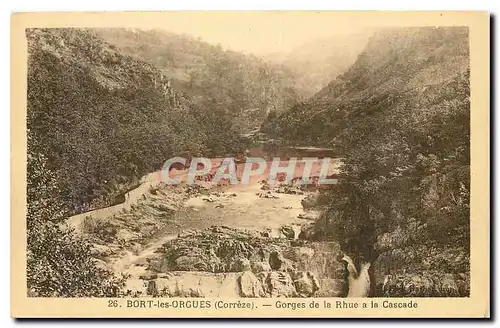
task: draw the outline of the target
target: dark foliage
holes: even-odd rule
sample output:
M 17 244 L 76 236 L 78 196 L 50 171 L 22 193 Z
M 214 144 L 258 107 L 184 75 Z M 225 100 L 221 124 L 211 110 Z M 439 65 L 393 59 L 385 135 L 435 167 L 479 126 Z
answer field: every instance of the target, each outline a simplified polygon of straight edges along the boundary
M 119 296 L 124 285 L 124 277 L 115 277 L 112 272 L 99 267 L 95 259 L 91 257 L 91 245 L 86 242 L 62 224 L 63 205 L 58 199 L 57 176 L 46 167 L 46 159 L 43 155 L 33 152 L 33 147 L 36 143 L 29 132 L 28 137 L 29 142 L 27 165 L 29 179 L 27 185 L 27 279 L 28 295 L 34 297 L 114 297 Z
M 161 73 L 151 65 L 121 53 L 113 46 L 103 41 L 92 32 L 75 29 L 38 29 L 27 31 L 29 50 L 28 81 L 28 127 L 33 133 L 39 146 L 38 152 L 46 156 L 49 169 L 57 172 L 59 177 L 60 197 L 69 212 L 81 212 L 91 208 L 109 204 L 130 185 L 137 183 L 138 179 L 145 174 L 160 169 L 165 160 L 173 156 L 187 156 L 234 153 L 242 152 L 245 146 L 244 140 L 232 129 L 230 120 L 208 104 L 204 107 L 187 104 L 173 104 L 174 93 L 165 94 L 160 83 Z
M 470 122 L 468 45 L 467 28 L 420 28 L 382 31 L 375 35 L 351 69 L 315 96 L 310 102 L 298 105 L 282 115 L 270 117 L 263 127 L 267 132 L 275 133 L 291 144 L 303 143 L 333 147 L 343 154 L 344 162 L 340 177 L 341 184 L 331 193 L 331 202 L 325 218 L 316 227 L 322 234 L 341 241 L 344 250 L 359 262 L 368 261 L 373 263 L 383 254 L 383 261 L 398 263 L 392 267 L 378 264 L 379 277 L 388 274 L 415 275 L 438 268 L 441 273 L 460 272 L 468 274 L 469 260 Z M 391 256 L 408 246 L 415 247 L 416 255 L 406 262 Z M 440 256 L 432 249 L 440 249 L 454 259 L 451 266 L 439 266 Z M 423 296 L 432 296 L 441 293 L 430 289 Z M 405 296 L 400 292 L 392 296 Z

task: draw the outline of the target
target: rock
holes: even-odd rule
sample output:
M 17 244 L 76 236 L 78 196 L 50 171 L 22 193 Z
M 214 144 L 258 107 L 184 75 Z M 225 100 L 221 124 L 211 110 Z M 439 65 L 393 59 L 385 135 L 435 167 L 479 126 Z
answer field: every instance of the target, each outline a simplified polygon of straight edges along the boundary
M 124 288 L 125 294 L 126 296 L 135 297 L 148 297 L 148 292 L 147 294 L 149 282 L 139 279 L 127 279 L 126 284 Z
M 276 188 L 275 192 L 279 193 L 295 195 L 303 195 L 304 193 L 303 191 L 295 187 L 288 185 L 281 185 L 277 188 Z
M 296 293 L 294 285 L 292 279 L 288 273 L 283 272 L 271 271 L 267 277 L 266 282 L 271 297 L 295 297 Z
M 179 256 L 175 261 L 175 269 L 179 271 L 210 271 L 210 266 L 206 263 L 199 257 L 195 256 Z
M 238 258 L 234 264 L 233 263 L 231 272 L 232 271 L 236 272 L 251 271 L 251 266 L 250 261 L 246 258 Z
M 173 206 L 168 204 L 156 203 L 151 203 L 150 206 L 158 210 L 158 211 L 165 212 L 175 212 L 177 209 Z
M 451 274 L 445 274 L 442 278 L 438 287 L 437 286 L 438 291 L 438 295 L 439 294 L 446 297 L 456 297 L 460 296 L 459 293 L 459 289 L 455 280 L 454 276 Z
M 124 243 L 132 240 L 136 240 L 141 238 L 141 233 L 132 232 L 132 231 L 125 229 L 119 229 L 115 237 L 118 241 L 124 242 Z
M 176 278 L 168 279 L 163 278 L 159 278 L 154 280 L 149 281 L 147 289 L 147 294 L 151 296 L 158 297 L 203 297 L 205 296 L 202 292 L 197 285 L 191 285 L 191 287 L 185 287 L 186 285 L 182 283 L 181 279 Z
M 313 257 L 315 253 L 314 249 L 307 247 L 302 246 L 298 246 L 296 247 L 292 247 L 287 249 L 283 253 L 285 257 L 292 260 L 292 261 L 296 261 L 307 260 Z
M 140 276 L 139 278 L 142 280 L 153 280 L 158 278 L 158 274 L 156 273 L 147 273 L 145 274 Z
M 295 239 L 295 232 L 292 226 L 283 226 L 282 228 L 281 226 L 280 232 L 288 239 Z
M 456 282 L 458 288 L 459 294 L 462 297 L 468 297 L 470 294 L 470 286 L 469 275 L 464 273 L 462 273 L 458 275 Z
M 96 266 L 97 267 L 104 270 L 110 270 L 110 267 L 108 263 L 102 260 L 98 259 L 94 259 L 94 262 Z
M 266 272 L 271 271 L 271 268 L 268 262 L 262 261 L 251 261 L 251 269 L 253 273 Z
M 382 296 L 389 297 L 428 297 L 435 296 L 435 285 L 433 280 L 425 275 L 417 274 L 403 274 L 399 275 L 387 275 L 384 280 L 381 290 Z
M 165 278 L 159 278 L 149 281 L 147 288 L 147 294 L 151 296 L 162 297 L 222 297 L 235 298 L 240 297 L 240 291 L 238 279 L 241 274 L 232 273 L 218 274 L 202 272 L 171 272 L 169 276 Z
M 320 285 L 318 279 L 310 272 L 297 271 L 292 274 L 293 281 L 298 298 L 299 297 L 310 297 L 314 296 L 315 292 L 320 289 Z
M 93 244 L 92 246 L 91 255 L 92 257 L 101 258 L 110 256 L 113 252 L 111 248 L 108 246 L 97 244 Z
M 319 279 L 320 289 L 314 293 L 314 297 L 346 297 L 348 293 L 348 285 L 344 279 L 336 279 L 328 278 L 324 279 Z
M 267 191 L 267 192 L 256 193 L 256 195 L 260 198 L 279 199 L 279 197 L 271 193 L 271 191 Z
M 263 237 L 270 238 L 286 238 L 281 231 L 279 231 L 275 229 L 268 229 L 265 231 L 261 232 L 261 234 Z
M 301 204 L 304 209 L 311 209 L 315 207 L 317 202 L 317 196 L 315 195 L 308 195 L 308 196 L 301 200 Z
M 251 298 L 260 297 L 265 297 L 266 295 L 262 286 L 262 282 L 251 272 L 247 271 L 242 274 L 238 279 L 239 288 L 241 297 L 253 297 Z
M 299 219 L 307 220 L 311 221 L 315 221 L 318 217 L 317 213 L 313 212 L 310 212 L 306 213 L 301 213 L 296 217 Z
M 283 257 L 283 256 L 280 252 L 274 251 L 270 253 L 269 260 L 269 264 L 272 270 L 277 271 L 285 271 L 292 270 L 294 269 L 292 264 L 291 261 Z

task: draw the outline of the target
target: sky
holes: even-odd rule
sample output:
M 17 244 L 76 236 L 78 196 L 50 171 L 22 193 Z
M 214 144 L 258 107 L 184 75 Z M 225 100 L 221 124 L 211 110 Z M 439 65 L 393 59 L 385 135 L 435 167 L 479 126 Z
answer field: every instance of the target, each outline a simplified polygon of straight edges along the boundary
M 220 44 L 225 49 L 262 55 L 279 52 L 288 52 L 312 40 L 338 35 L 351 34 L 363 30 L 364 26 L 360 22 L 354 23 L 351 17 L 311 12 L 236 12 L 173 12 L 166 16 L 161 23 L 155 22 L 154 27 L 163 29 L 170 32 L 179 33 L 185 33 L 197 37 L 201 37 L 204 41 L 215 44 Z

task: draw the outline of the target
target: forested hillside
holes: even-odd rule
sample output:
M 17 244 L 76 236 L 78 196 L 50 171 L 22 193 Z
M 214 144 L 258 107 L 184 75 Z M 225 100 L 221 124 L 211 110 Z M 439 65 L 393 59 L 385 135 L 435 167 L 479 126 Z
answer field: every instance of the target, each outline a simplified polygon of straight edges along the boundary
M 238 134 L 231 129 L 230 119 L 218 108 L 208 104 L 201 108 L 191 102 L 188 97 L 181 97 L 170 84 L 169 79 L 159 70 L 149 63 L 122 53 L 119 49 L 103 40 L 92 31 L 73 29 L 33 29 L 27 31 L 29 53 L 28 74 L 28 128 L 33 141 L 28 144 L 29 153 L 41 154 L 47 158 L 47 167 L 59 175 L 60 198 L 67 212 L 78 212 L 113 202 L 115 197 L 134 184 L 142 175 L 160 169 L 165 160 L 172 156 L 211 154 L 234 154 L 244 149 Z
M 290 70 L 283 66 L 266 63 L 255 56 L 222 49 L 221 46 L 212 45 L 187 35 L 179 35 L 160 30 L 115 29 L 96 29 L 95 32 L 109 42 L 116 45 L 124 52 L 149 62 L 159 68 L 164 75 L 172 79 L 173 86 L 182 96 L 190 98 L 197 104 L 201 106 L 210 106 L 231 115 L 234 124 L 240 131 L 245 132 L 259 127 L 269 111 L 275 111 L 280 112 L 296 103 L 303 98 L 304 94 L 295 87 L 295 77 Z
M 359 262 L 367 261 L 372 263 L 372 293 L 388 296 L 467 296 L 469 288 L 469 192 L 470 134 L 468 29 L 459 27 L 447 28 L 429 28 L 386 29 L 376 33 L 350 69 L 305 103 L 299 104 L 281 115 L 270 118 L 262 127 L 265 131 L 281 138 L 288 143 L 334 147 L 345 159 L 341 174 L 340 185 L 330 192 L 329 208 L 316 227 L 318 236 L 340 240 L 344 250 Z

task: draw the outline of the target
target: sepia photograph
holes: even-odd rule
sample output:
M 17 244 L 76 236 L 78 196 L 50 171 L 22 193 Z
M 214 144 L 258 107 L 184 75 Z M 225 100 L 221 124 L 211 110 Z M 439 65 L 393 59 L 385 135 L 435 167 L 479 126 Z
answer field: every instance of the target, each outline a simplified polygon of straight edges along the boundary
M 488 125 L 474 139 L 471 112 L 480 117 L 476 122 L 488 122 L 489 98 L 473 108 L 473 87 L 489 89 L 488 72 L 472 65 L 473 42 L 473 20 L 489 23 L 487 14 L 455 14 L 462 23 L 451 24 L 454 13 L 432 16 L 446 21 L 439 25 L 413 19 L 408 26 L 402 13 L 394 13 L 395 24 L 386 24 L 387 20 L 339 13 L 334 16 L 317 12 L 171 12 L 153 24 L 122 24 L 103 18 L 84 24 L 27 24 L 18 29 L 16 43 L 23 49 L 16 77 L 25 83 L 19 94 L 19 109 L 11 109 L 21 122 L 16 160 L 25 177 L 18 190 L 19 214 L 12 218 L 23 231 L 17 245 L 18 298 L 36 301 L 102 299 L 100 309 L 136 311 L 145 308 L 232 310 L 277 311 L 293 311 L 311 307 L 353 310 L 368 306 L 383 311 L 403 310 L 416 317 L 421 300 L 470 302 L 473 295 L 471 283 L 482 270 L 486 275 L 476 291 L 483 314 L 487 312 L 489 278 Z M 472 231 L 485 232 L 476 242 L 485 259 L 474 272 L 471 268 Z M 488 206 L 472 216 L 472 193 Z M 489 63 L 488 48 L 475 61 Z M 471 230 L 473 216 L 482 229 Z M 12 18 L 25 22 L 30 13 Z M 49 20 L 33 13 L 35 21 Z M 477 152 L 470 148 L 483 143 Z

